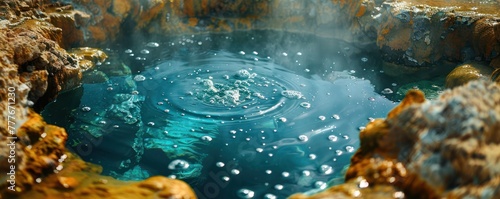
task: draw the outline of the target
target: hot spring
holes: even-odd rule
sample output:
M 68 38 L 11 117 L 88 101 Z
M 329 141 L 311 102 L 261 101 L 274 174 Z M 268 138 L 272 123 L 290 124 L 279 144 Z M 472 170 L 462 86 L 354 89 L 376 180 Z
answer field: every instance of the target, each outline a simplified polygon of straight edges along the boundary
M 371 119 L 385 116 L 398 100 L 399 83 L 384 75 L 377 51 L 370 51 L 372 44 L 367 44 L 363 49 L 342 41 L 311 35 L 270 31 L 251 31 L 220 34 L 182 35 L 111 46 L 106 51 L 112 58 L 86 73 L 83 85 L 76 89 L 63 93 L 43 110 L 43 117 L 50 123 L 65 127 L 69 134 L 68 147 L 84 159 L 102 166 L 105 174 L 124 180 L 141 180 L 157 174 L 185 180 L 193 187 L 199 198 L 285 198 L 293 193 L 325 188 L 330 184 L 338 183 L 353 154 L 359 145 L 358 133 Z

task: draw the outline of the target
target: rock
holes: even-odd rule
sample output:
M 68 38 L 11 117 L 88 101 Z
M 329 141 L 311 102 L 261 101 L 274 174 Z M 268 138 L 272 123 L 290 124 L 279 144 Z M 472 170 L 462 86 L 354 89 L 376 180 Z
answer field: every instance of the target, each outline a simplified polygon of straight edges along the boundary
M 446 76 L 446 88 L 453 88 L 464 84 L 470 81 L 480 79 L 482 78 L 485 79 L 490 76 L 493 70 L 491 67 L 482 65 L 482 64 L 471 62 L 473 63 L 468 63 L 458 66 Z
M 492 82 L 493 81 L 499 83 L 500 83 L 500 69 L 495 69 L 492 74 L 490 78 Z
M 33 22 L 32 25 L 39 28 L 30 28 L 30 25 L 25 24 L 9 29 L 4 28 L 0 33 L 0 39 L 3 40 L 0 44 L 4 58 L 2 63 L 0 63 L 0 67 L 19 71 L 22 75 L 20 80 L 32 89 L 28 99 L 37 110 L 38 110 L 56 97 L 57 93 L 64 90 L 74 88 L 80 84 L 81 72 L 72 58 L 51 39 L 58 38 L 49 36 L 57 33 L 50 33 L 44 30 L 48 30 L 37 26 L 42 24 Z M 42 33 L 36 32 L 41 31 Z
M 193 191 L 183 182 L 163 177 L 153 177 L 144 181 L 133 183 L 126 183 L 107 177 L 100 176 L 101 168 L 87 164 L 67 151 L 65 144 L 67 136 L 63 128 L 46 124 L 41 117 L 31 107 L 39 110 L 55 98 L 57 94 L 65 90 L 72 89 L 80 85 L 82 70 L 75 59 L 59 46 L 71 42 L 63 38 L 62 30 L 47 22 L 49 16 L 42 11 L 51 7 L 62 15 L 73 7 L 46 0 L 38 1 L 4 0 L 0 6 L 0 73 L 0 85 L 5 89 L 0 89 L 0 109 L 5 117 L 0 117 L 0 122 L 5 125 L 0 126 L 0 162 L 0 172 L 7 174 L 1 176 L 0 188 L 0 198 L 61 198 L 74 197 L 78 198 L 125 197 L 135 198 L 144 197 L 195 198 Z M 103 55 L 98 53 L 95 57 L 97 61 L 102 61 Z M 67 16 L 57 16 L 50 21 L 57 24 L 58 18 Z M 73 23 L 73 21 L 65 19 L 64 23 Z M 64 28 L 68 27 L 58 24 Z
M 84 47 L 79 47 L 81 48 L 76 48 L 72 49 L 69 51 L 70 55 L 74 57 L 79 63 L 78 65 L 83 72 L 94 68 L 95 64 L 99 63 L 99 64 L 104 62 L 108 57 L 102 50 L 94 48 Z
M 7 162 L 12 157 L 7 157 L 3 154 L 13 154 L 15 161 L 9 161 L 10 171 L 14 170 L 16 176 L 9 179 L 14 179 L 14 187 L 9 181 L 9 184 L 2 183 L 3 188 L 1 193 L 9 195 L 10 194 L 17 194 L 27 191 L 35 182 L 38 177 L 50 174 L 58 165 L 58 160 L 66 150 L 64 145 L 66 140 L 66 132 L 61 128 L 47 124 L 42 120 L 41 116 L 32 111 L 28 111 L 25 122 L 19 121 L 21 125 L 18 129 L 15 135 L 19 139 L 8 139 L 16 144 L 9 150 L 15 150 L 15 153 L 10 153 L 4 149 L 1 150 L 0 160 Z M 18 109 L 17 110 L 22 111 L 22 109 Z
M 102 171 L 101 167 L 84 162 L 70 153 L 66 152 L 59 161 L 62 162 L 60 168 L 56 174 L 49 175 L 41 179 L 40 183 L 35 183 L 31 190 L 22 195 L 18 196 L 19 199 L 40 198 L 109 198 L 151 198 L 155 197 L 168 198 L 178 198 L 195 199 L 196 197 L 192 189 L 187 184 L 182 181 L 159 176 L 152 177 L 139 182 L 125 182 L 117 180 L 107 176 L 102 176 L 98 174 Z
M 351 164 L 346 175 L 346 184 L 331 187 L 323 192 L 307 197 L 296 194 L 295 198 L 324 198 L 343 194 L 353 197 L 353 193 L 363 194 L 363 190 L 358 190 L 350 184 L 359 184 L 360 176 L 368 193 L 362 196 L 372 197 L 371 190 L 387 186 L 393 187 L 387 190 L 409 198 L 494 198 L 500 197 L 499 185 L 500 181 L 500 175 L 495 166 L 499 164 L 500 154 L 498 148 L 500 144 L 500 105 L 500 85 L 485 81 L 473 81 L 466 84 L 444 92 L 439 98 L 433 101 L 425 100 L 421 91 L 410 91 L 400 105 L 389 113 L 387 119 L 378 119 L 368 124 L 366 128 L 360 132 L 361 146 L 351 160 Z

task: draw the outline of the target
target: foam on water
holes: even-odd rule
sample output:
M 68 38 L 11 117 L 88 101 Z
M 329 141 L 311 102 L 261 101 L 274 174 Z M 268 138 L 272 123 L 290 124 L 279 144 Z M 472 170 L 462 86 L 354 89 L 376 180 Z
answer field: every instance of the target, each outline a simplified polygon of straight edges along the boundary
M 285 198 L 291 194 L 317 188 L 325 188 L 328 181 L 343 175 L 342 171 L 359 144 L 358 137 L 359 128 L 367 123 L 366 118 L 384 117 L 395 104 L 376 93 L 370 81 L 353 76 L 354 72 L 319 70 L 307 62 L 308 57 L 306 48 L 298 52 L 288 49 L 274 49 L 274 56 L 263 50 L 258 52 L 253 49 L 227 49 L 192 50 L 181 48 L 175 52 L 171 58 L 159 61 L 133 75 L 110 77 L 106 83 L 86 84 L 68 94 L 62 94 L 55 103 L 49 105 L 44 115 L 47 120 L 67 128 L 70 135 L 68 145 L 85 159 L 102 165 L 105 174 L 126 180 L 139 180 L 155 175 L 162 175 L 185 180 L 193 187 L 199 198 Z M 193 37 L 188 37 L 176 42 L 150 42 L 137 49 L 120 50 L 124 55 L 133 57 L 133 51 L 140 52 L 144 59 L 153 60 L 159 49 L 165 46 L 186 46 L 192 43 L 194 49 L 204 48 L 211 40 L 203 40 L 203 46 Z M 290 69 L 303 63 L 303 68 Z M 369 63 L 371 59 L 357 60 Z M 324 63 L 333 63 L 329 59 Z

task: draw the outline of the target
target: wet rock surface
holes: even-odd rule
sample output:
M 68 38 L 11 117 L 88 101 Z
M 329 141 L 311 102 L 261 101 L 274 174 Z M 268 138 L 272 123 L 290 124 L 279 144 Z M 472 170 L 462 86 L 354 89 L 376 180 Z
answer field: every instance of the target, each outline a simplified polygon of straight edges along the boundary
M 14 1 L 8 0 L 0 2 L 0 84 L 2 88 L 0 92 L 0 109 L 2 113 L 0 132 L 0 155 L 1 167 L 0 198 L 84 198 L 121 197 L 125 195 L 135 198 L 157 196 L 179 198 L 195 198 L 188 185 L 179 181 L 160 177 L 153 177 L 144 181 L 133 183 L 126 183 L 103 177 L 99 175 L 100 170 L 83 162 L 69 153 L 65 147 L 67 136 L 65 130 L 59 127 L 46 124 L 41 117 L 35 110 L 39 110 L 56 97 L 60 92 L 79 87 L 82 75 L 81 61 L 60 47 L 70 43 L 61 29 L 55 26 L 54 19 L 50 20 L 47 13 L 52 8 L 58 12 L 63 12 L 68 6 L 47 1 Z M 83 58 L 95 57 L 96 61 L 100 61 L 102 57 L 90 55 Z

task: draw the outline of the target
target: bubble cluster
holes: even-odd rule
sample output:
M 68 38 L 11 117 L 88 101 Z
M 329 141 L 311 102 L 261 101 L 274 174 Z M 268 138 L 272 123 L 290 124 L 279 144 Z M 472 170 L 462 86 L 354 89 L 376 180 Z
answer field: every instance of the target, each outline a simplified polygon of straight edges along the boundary
M 292 90 L 285 90 L 281 92 L 282 95 L 287 98 L 292 99 L 303 99 L 304 97 L 304 96 L 300 91 Z

